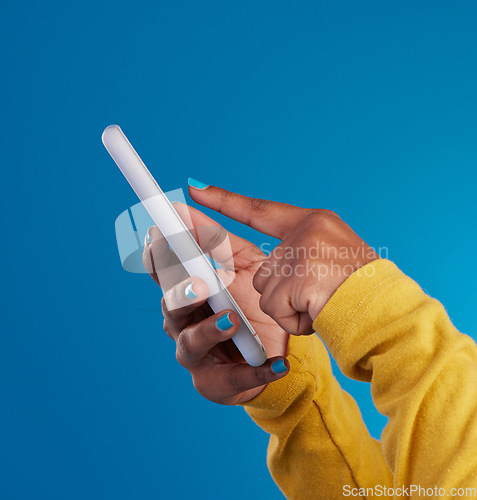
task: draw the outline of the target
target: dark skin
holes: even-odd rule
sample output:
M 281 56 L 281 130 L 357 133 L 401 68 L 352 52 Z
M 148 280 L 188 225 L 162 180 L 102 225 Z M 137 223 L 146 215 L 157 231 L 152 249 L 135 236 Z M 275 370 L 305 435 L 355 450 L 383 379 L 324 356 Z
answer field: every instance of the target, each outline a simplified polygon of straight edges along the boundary
M 194 385 L 200 394 L 214 402 L 231 405 L 243 403 L 257 396 L 268 384 L 285 376 L 289 372 L 275 373 L 272 368 L 273 362 L 283 359 L 287 368 L 286 352 L 289 334 L 299 335 L 312 333 L 312 323 L 334 292 L 354 270 L 380 257 L 335 214 L 327 210 L 311 209 L 246 197 L 210 185 L 205 189 L 190 188 L 189 192 L 194 201 L 278 239 L 282 241 L 268 257 L 254 244 L 227 231 L 200 211 L 181 204 L 174 204 L 177 210 L 205 252 L 209 252 L 222 268 L 218 272 L 265 346 L 269 359 L 260 368 L 247 365 L 230 339 L 236 333 L 239 323 L 238 315 L 232 311 L 223 311 L 214 315 L 206 302 L 208 292 L 206 283 L 198 277 L 188 277 L 157 228 L 150 229 L 151 243 L 145 246 L 144 263 L 154 280 L 164 289 L 162 303 L 165 331 L 176 343 L 176 353 L 179 363 L 191 372 Z M 302 249 L 311 249 L 318 244 L 323 249 L 341 249 L 334 259 L 326 254 L 313 256 Z M 216 326 L 217 319 L 228 312 L 234 326 L 222 332 Z M 195 298 L 190 298 L 185 294 L 191 282 Z
M 212 253 L 215 259 L 222 267 L 218 272 L 265 346 L 269 359 L 260 367 L 252 367 L 247 364 L 231 339 L 238 329 L 239 317 L 234 311 L 226 310 L 214 315 L 206 302 L 208 291 L 206 283 L 198 277 L 189 277 L 157 228 L 150 229 L 151 243 L 145 246 L 144 265 L 154 279 L 163 289 L 162 309 L 164 316 L 164 330 L 176 343 L 176 356 L 180 364 L 190 371 L 195 388 L 206 398 L 217 403 L 231 405 L 245 402 L 257 396 L 268 383 L 285 376 L 287 372 L 275 374 L 270 367 L 277 359 L 284 359 L 289 335 L 259 308 L 260 295 L 252 286 L 253 277 L 266 255 L 251 242 L 225 231 L 220 225 L 199 211 L 184 205 L 175 204 L 175 208 L 185 221 L 192 220 L 188 225 L 194 235 L 198 234 L 201 247 L 206 253 L 210 247 L 209 243 L 227 238 L 230 244 L 215 246 Z M 219 331 L 215 321 L 229 311 L 233 326 L 225 331 Z M 193 290 L 197 297 L 191 299 L 186 296 L 185 289 L 193 281 Z M 207 227 L 207 231 L 200 230 Z

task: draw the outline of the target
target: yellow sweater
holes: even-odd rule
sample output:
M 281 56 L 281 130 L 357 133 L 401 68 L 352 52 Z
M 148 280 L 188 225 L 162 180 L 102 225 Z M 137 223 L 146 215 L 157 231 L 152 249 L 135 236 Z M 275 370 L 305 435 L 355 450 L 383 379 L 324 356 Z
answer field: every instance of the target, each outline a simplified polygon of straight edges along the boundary
M 417 487 L 434 489 L 435 495 L 427 489 L 427 497 L 438 498 L 443 493 L 449 497 L 477 498 L 477 347 L 473 340 L 455 329 L 441 304 L 424 293 L 420 287 L 388 260 L 378 260 L 365 266 L 350 276 L 335 293 L 314 322 L 314 328 L 323 341 L 315 335 L 307 337 L 290 337 L 287 356 L 291 367 L 287 376 L 267 386 L 262 393 L 244 406 L 256 423 L 271 435 L 268 450 L 268 463 L 272 476 L 288 499 L 334 499 L 381 496 L 389 498 L 418 497 Z M 370 382 L 375 407 L 390 419 L 382 435 L 381 443 L 370 437 L 354 399 L 341 388 L 332 374 L 328 355 L 324 342 L 344 374 L 353 379 Z M 404 486 L 408 489 L 384 490 Z M 458 492 L 452 488 L 465 488 Z

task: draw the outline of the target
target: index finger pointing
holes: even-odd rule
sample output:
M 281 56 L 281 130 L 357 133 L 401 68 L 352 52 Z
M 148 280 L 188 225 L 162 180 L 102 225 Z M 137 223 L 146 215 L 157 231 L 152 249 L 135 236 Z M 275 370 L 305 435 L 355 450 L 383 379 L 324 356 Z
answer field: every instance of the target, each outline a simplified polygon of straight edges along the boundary
M 288 204 L 244 196 L 215 186 L 195 187 L 196 181 L 189 179 L 189 194 L 198 203 L 259 231 L 263 233 L 283 240 L 288 233 L 307 215 L 313 211 L 313 209 L 298 207 Z

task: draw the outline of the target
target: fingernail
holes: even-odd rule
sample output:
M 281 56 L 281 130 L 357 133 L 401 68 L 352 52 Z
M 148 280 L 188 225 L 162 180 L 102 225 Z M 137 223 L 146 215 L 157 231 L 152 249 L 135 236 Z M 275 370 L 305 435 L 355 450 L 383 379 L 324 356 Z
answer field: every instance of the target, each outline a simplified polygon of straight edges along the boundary
M 185 294 L 187 298 L 192 299 L 196 298 L 197 296 L 198 295 L 194 292 L 192 287 L 194 282 L 192 280 L 192 282 L 188 284 L 185 290 Z
M 150 242 L 149 240 L 148 242 L 148 237 L 146 234 L 144 241 L 144 248 L 147 248 L 149 246 Z
M 271 365 L 271 367 L 273 372 L 277 374 L 287 371 L 287 368 L 285 364 L 283 359 L 281 359 L 276 361 Z
M 216 324 L 217 328 L 222 331 L 224 331 L 232 327 L 234 325 L 233 324 L 230 320 L 230 313 L 227 313 L 217 319 Z
M 147 232 L 147 239 L 150 244 L 153 240 L 158 240 L 162 239 L 162 234 L 157 226 L 150 226 Z
M 145 240 L 148 244 L 150 244 L 152 240 L 151 241 L 150 230 L 152 228 L 149 228 L 146 235 Z
M 191 187 L 202 190 L 208 188 L 206 187 L 210 187 L 208 185 L 200 181 L 190 177 L 188 179 L 188 183 Z

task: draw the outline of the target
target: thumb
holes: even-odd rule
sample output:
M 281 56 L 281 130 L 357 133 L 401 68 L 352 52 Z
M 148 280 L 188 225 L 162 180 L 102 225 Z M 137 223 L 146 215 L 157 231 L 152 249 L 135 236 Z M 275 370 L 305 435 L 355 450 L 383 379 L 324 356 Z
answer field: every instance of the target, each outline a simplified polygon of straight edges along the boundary
M 189 177 L 189 194 L 195 202 L 218 212 L 232 219 L 249 226 L 267 235 L 283 240 L 305 216 L 311 213 L 313 209 L 298 207 L 292 205 L 261 199 L 248 197 L 214 186 L 209 186 Z

